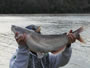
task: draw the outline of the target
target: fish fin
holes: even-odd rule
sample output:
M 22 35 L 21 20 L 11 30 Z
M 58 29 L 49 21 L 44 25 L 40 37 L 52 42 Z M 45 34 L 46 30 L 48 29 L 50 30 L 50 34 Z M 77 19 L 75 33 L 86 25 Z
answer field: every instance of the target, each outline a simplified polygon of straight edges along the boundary
M 37 57 L 40 58 L 44 57 L 45 53 L 37 52 Z
M 76 39 L 85 44 L 85 42 L 81 36 L 79 35 L 80 36 Z
M 79 34 L 77 38 L 76 39 L 81 42 L 84 43 L 85 43 L 85 42 L 82 37 L 81 37 L 79 33 L 80 33 L 84 30 L 83 26 L 81 27 L 75 31 L 73 31 Z

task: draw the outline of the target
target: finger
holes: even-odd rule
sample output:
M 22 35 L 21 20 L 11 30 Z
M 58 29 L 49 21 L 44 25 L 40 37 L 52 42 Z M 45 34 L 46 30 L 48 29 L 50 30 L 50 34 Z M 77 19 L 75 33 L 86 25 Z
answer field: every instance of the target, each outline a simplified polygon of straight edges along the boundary
M 72 34 L 70 34 L 71 39 L 73 40 L 74 38 Z
M 22 41 L 24 38 L 25 37 L 21 36 L 15 40 L 17 40 L 17 42 L 18 42 Z
M 71 41 L 74 42 L 75 42 L 76 39 L 73 34 L 70 34 Z
M 73 36 L 71 35 L 73 34 L 69 34 L 68 37 L 71 43 L 72 41 L 73 43 L 74 39 Z
M 15 39 L 19 39 L 19 38 L 23 37 L 23 35 L 18 33 L 18 34 L 15 38 Z
M 70 33 L 68 35 L 72 40 L 73 38 L 71 33 Z
M 71 33 L 72 38 L 75 39 L 76 39 L 75 35 L 74 35 Z
M 19 37 L 19 33 L 17 31 L 15 34 L 15 39 L 18 39 Z
M 72 42 L 72 41 L 69 35 L 68 38 L 68 39 L 71 44 Z
M 22 39 L 23 38 L 19 38 L 15 40 L 18 42 L 19 43 Z
M 76 39 L 74 35 L 72 35 L 73 39 L 72 42 L 75 42 L 76 40 Z
M 19 38 L 17 42 L 20 43 L 24 43 L 24 40 L 20 39 Z

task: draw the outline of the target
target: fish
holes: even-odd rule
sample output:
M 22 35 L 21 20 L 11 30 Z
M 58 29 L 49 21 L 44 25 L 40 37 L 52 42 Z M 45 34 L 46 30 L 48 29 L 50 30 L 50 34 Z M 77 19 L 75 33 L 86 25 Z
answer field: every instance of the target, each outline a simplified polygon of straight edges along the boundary
M 40 34 L 32 30 L 29 30 L 29 29 L 14 25 L 13 26 L 12 24 L 11 29 L 14 34 L 17 32 L 21 34 L 24 34 L 25 32 L 26 36 L 26 43 L 28 47 L 30 50 L 31 51 L 36 52 L 34 53 L 38 53 L 37 54 L 40 58 L 40 55 L 45 56 L 43 55 L 49 52 L 55 53 L 58 52 L 62 51 L 67 45 L 72 43 L 69 39 L 67 35 L 67 33 L 57 34 L 52 34 L 48 35 Z M 83 43 L 86 43 L 84 41 L 80 35 L 80 34 L 83 30 L 83 27 L 80 27 L 80 28 L 72 32 L 76 39 Z M 40 30 L 40 27 L 39 28 Z

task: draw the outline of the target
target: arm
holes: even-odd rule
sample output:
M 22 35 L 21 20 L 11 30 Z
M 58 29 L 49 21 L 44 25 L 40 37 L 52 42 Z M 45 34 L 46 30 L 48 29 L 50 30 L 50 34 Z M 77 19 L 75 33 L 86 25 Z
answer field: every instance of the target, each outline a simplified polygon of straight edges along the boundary
M 12 58 L 10 61 L 10 68 L 28 68 L 28 64 L 29 56 L 29 51 L 26 45 L 26 35 L 25 34 L 21 35 L 20 36 L 18 32 L 16 32 L 15 37 L 16 40 L 19 45 L 17 52 Z M 39 33 L 40 31 L 40 27 L 36 28 L 38 29 L 34 29 L 36 30 L 34 31 Z M 26 28 L 30 29 L 28 28 L 32 26 L 30 26 Z M 33 27 L 35 28 L 35 26 Z M 33 28 L 32 30 L 34 30 Z
M 56 68 L 59 67 L 66 65 L 69 61 L 72 53 L 72 51 L 71 46 L 70 48 L 66 48 L 61 54 L 53 55 L 55 54 L 50 54 L 49 57 L 50 65 Z
M 66 47 L 66 48 L 62 53 L 57 55 L 53 55 L 53 54 L 49 56 L 50 65 L 54 67 L 55 68 L 60 67 L 65 65 L 69 62 L 72 52 L 72 50 L 70 46 L 71 46 L 70 42 L 71 43 L 75 42 L 76 39 L 72 33 L 72 30 L 70 30 L 68 34 L 67 33 L 68 38 L 70 41 L 69 45 L 68 43 Z
M 29 52 L 28 48 L 25 42 L 25 35 L 24 34 L 22 35 L 18 35 L 18 33 L 16 33 L 15 36 L 15 38 L 17 42 L 19 45 L 17 50 L 16 55 L 14 55 L 10 61 L 10 68 L 27 68 L 28 66 Z
M 11 58 L 10 63 L 10 67 L 8 68 L 27 68 L 28 66 L 29 53 L 30 52 L 26 49 L 28 48 L 22 45 L 20 45 L 17 50 L 16 54 Z

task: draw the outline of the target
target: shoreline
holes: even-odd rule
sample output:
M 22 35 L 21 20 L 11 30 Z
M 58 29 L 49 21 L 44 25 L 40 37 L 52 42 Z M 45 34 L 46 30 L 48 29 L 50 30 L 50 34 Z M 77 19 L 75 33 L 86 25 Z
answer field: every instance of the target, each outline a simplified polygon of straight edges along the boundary
M 61 13 L 63 14 L 0 14 L 0 16 L 90 16 L 90 14 L 78 14 L 80 13 L 71 14 L 63 13 L 65 14 Z

